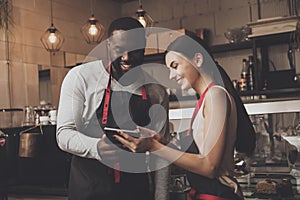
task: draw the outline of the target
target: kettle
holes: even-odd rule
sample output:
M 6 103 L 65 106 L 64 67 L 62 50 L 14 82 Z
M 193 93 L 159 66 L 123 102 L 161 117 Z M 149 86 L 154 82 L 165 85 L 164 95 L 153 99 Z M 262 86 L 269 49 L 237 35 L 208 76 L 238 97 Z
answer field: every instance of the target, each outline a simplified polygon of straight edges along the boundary
M 24 110 L 23 113 L 24 111 L 23 122 L 23 126 L 29 126 L 34 125 L 34 111 L 32 106 L 25 106 Z

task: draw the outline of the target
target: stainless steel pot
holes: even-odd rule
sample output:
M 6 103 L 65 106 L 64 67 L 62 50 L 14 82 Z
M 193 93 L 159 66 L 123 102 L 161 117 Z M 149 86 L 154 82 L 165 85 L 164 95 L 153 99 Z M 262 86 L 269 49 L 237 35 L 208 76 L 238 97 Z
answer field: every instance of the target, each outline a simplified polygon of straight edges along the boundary
M 42 138 L 42 134 L 40 133 L 22 133 L 20 134 L 19 151 L 19 157 L 35 157 L 39 156 L 40 151 L 42 147 L 41 143 Z

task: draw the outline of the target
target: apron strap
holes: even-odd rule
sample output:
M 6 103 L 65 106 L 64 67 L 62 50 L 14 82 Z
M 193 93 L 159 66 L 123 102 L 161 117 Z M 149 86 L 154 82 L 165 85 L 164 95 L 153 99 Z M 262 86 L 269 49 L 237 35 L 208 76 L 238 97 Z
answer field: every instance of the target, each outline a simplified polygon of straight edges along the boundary
M 102 120 L 102 124 L 106 124 L 107 122 L 109 107 L 110 101 L 111 85 L 111 64 L 109 64 L 107 69 L 109 74 L 109 78 L 107 86 L 105 92 L 105 98 L 103 112 Z
M 190 136 L 190 134 L 192 127 L 194 121 L 196 116 L 197 115 L 202 104 L 204 100 L 205 96 L 207 92 L 211 87 L 215 85 L 214 82 L 211 82 L 207 87 L 203 93 L 198 101 L 193 113 L 190 124 L 189 130 L 187 132 L 187 136 Z
M 107 122 L 109 108 L 111 93 L 111 65 L 113 64 L 109 64 L 107 68 L 109 74 L 109 78 L 107 86 L 105 92 L 105 98 L 103 112 L 102 121 L 102 123 L 104 126 Z M 142 90 L 142 98 L 143 100 L 147 100 L 147 96 L 145 87 L 143 85 Z
M 147 96 L 145 87 L 143 85 L 142 90 L 142 100 L 147 100 Z
M 211 194 L 196 194 L 196 190 L 193 188 L 192 188 L 189 193 L 189 195 L 188 200 L 229 200 L 231 199 L 216 196 Z
M 110 104 L 111 92 L 111 78 L 112 80 L 111 70 L 112 64 L 110 63 L 107 68 L 108 74 L 109 74 L 109 78 L 107 86 L 105 92 L 105 97 L 103 111 L 102 120 L 102 124 L 105 125 L 107 124 L 107 121 L 109 109 Z M 114 179 L 115 183 L 120 183 L 121 176 L 120 171 L 120 163 L 118 162 L 114 164 Z M 143 100 L 147 100 L 147 96 L 145 87 L 143 85 L 142 90 L 142 98 Z

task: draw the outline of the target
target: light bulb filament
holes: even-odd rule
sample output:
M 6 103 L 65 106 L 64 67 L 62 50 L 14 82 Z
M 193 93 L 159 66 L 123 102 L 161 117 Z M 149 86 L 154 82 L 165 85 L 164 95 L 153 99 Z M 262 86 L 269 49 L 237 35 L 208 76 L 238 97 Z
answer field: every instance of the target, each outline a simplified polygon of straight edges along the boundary
M 56 37 L 55 33 L 50 33 L 49 37 L 48 38 L 49 42 L 53 44 L 57 42 L 57 35 Z
M 95 24 L 91 24 L 89 28 L 88 33 L 93 36 L 97 35 L 98 33 L 98 29 Z

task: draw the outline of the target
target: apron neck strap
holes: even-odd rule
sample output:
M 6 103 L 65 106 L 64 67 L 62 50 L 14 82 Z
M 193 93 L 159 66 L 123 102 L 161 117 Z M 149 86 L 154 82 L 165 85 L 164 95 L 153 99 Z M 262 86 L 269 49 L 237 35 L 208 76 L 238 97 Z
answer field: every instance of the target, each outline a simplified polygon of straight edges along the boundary
M 214 82 L 211 82 L 206 88 L 202 94 L 201 95 L 199 100 L 198 101 L 193 113 L 191 120 L 189 129 L 187 133 L 187 136 L 189 136 L 192 128 L 193 123 L 195 119 L 195 118 L 197 115 L 201 106 L 202 105 L 206 94 L 211 87 L 215 85 Z
M 113 64 L 109 63 L 107 69 L 109 76 L 109 77 L 107 85 L 105 92 L 104 104 L 103 111 L 102 120 L 102 124 L 106 124 L 107 122 L 108 113 L 109 109 L 110 98 L 111 88 L 111 69 L 112 65 Z
M 109 76 L 108 83 L 105 92 L 104 107 L 103 107 L 102 124 L 105 125 L 106 125 L 108 116 L 110 100 L 111 96 L 111 82 L 112 76 L 111 71 L 112 65 L 110 62 L 107 68 L 107 69 Z M 143 85 L 142 90 L 142 98 L 143 100 L 147 100 L 147 96 L 145 87 Z

